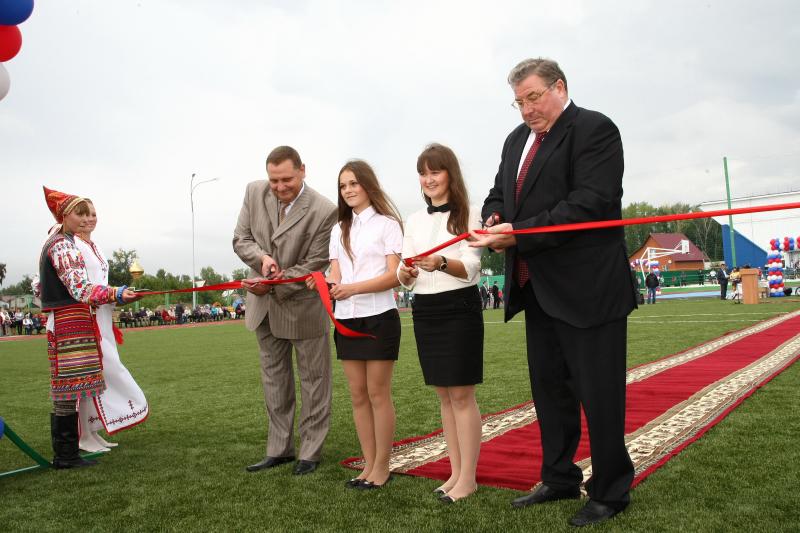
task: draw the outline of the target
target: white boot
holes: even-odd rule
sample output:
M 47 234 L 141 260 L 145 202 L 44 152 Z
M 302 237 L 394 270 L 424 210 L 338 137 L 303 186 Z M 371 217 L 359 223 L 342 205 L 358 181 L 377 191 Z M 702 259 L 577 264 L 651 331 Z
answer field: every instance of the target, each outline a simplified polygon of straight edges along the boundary
M 118 446 L 118 443 L 110 442 L 107 441 L 98 434 L 100 433 L 94 432 L 94 436 L 97 441 L 102 445 L 108 448 L 112 448 Z
M 104 446 L 97 438 L 96 432 L 87 431 L 80 436 L 79 447 L 83 451 L 91 453 L 98 452 L 109 452 L 110 448 Z

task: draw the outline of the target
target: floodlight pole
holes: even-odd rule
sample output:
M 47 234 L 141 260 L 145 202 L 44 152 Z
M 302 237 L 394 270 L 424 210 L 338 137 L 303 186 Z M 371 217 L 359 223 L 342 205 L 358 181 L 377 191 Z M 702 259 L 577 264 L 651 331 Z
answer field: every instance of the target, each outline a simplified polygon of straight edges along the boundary
M 732 215 L 728 214 L 732 260 L 731 268 L 738 266 L 736 255 L 735 240 L 735 236 Z M 723 157 L 724 172 L 725 178 L 727 201 L 727 206 L 730 211 L 731 208 L 731 200 L 729 180 L 727 160 L 727 157 Z
M 193 201 L 193 194 L 195 189 L 201 185 L 207 183 L 214 181 L 218 181 L 218 178 L 214 178 L 202 181 L 195 184 L 194 181 L 196 174 L 192 172 L 190 183 L 190 198 L 191 216 L 192 238 L 192 288 L 196 288 L 195 261 L 195 229 Z M 196 292 L 192 292 L 192 312 L 196 306 Z

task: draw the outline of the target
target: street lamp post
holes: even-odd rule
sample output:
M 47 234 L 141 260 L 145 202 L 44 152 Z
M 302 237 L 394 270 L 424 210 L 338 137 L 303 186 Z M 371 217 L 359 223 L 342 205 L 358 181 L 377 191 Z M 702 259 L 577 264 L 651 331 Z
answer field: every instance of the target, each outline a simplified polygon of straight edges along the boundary
M 194 219 L 193 196 L 194 190 L 201 185 L 209 182 L 218 181 L 218 178 L 213 178 L 201 181 L 195 184 L 194 181 L 196 174 L 192 172 L 190 183 L 190 201 L 192 221 L 192 287 L 196 288 L 195 261 L 195 226 Z M 192 311 L 196 306 L 196 292 L 192 292 Z

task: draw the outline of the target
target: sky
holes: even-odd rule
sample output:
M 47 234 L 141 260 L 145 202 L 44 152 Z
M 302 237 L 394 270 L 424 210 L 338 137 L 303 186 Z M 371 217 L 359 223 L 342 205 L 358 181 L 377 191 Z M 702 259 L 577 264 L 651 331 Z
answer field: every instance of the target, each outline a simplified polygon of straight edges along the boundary
M 800 4 L 790 1 L 635 1 L 396 2 L 145 0 L 37 0 L 32 16 L 20 26 L 23 40 L 21 53 L 5 64 L 11 79 L 11 90 L 0 105 L 0 263 L 7 263 L 6 286 L 37 272 L 40 248 L 53 221 L 43 199 L 42 185 L 93 199 L 100 219 L 93 238 L 109 257 L 115 249 L 135 250 L 146 272 L 192 273 L 192 221 L 189 183 L 218 178 L 194 189 L 196 272 L 207 265 L 226 275 L 243 265 L 231 249 L 232 234 L 248 181 L 266 179 L 265 157 L 275 146 L 287 144 L 297 148 L 307 167 L 306 183 L 335 202 L 338 170 L 350 158 L 366 159 L 375 169 L 383 186 L 405 217 L 423 206 L 415 166 L 417 156 L 430 141 L 446 144 L 458 155 L 473 204 L 480 205 L 493 182 L 504 138 L 521 120 L 505 77 L 522 58 L 542 56 L 557 60 L 565 73 L 574 104 L 606 113 L 620 128 L 625 152 L 624 205 L 634 202 L 695 204 L 725 198 L 722 156 L 727 156 L 733 197 L 800 190 L 800 62 Z

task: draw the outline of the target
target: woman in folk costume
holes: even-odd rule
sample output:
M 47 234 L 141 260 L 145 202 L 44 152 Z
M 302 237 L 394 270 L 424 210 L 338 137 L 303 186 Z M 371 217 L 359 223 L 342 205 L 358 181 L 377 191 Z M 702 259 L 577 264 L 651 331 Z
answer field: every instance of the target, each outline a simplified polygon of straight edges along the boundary
M 95 312 L 95 319 L 100 335 L 100 345 L 102 356 L 103 375 L 106 386 L 105 391 L 91 398 L 85 398 L 79 401 L 78 407 L 80 424 L 80 449 L 89 452 L 107 451 L 118 444 L 105 441 L 97 432 L 103 429 L 110 435 L 143 422 L 149 414 L 149 407 L 143 392 L 121 361 L 116 344 L 122 344 L 122 334 L 113 324 L 114 303 L 97 306 Z M 97 225 L 97 216 L 95 208 L 91 200 L 85 199 L 88 205 L 89 213 L 85 228 L 75 234 L 74 244 L 83 257 L 89 283 L 108 285 L 108 263 L 104 255 L 91 239 L 91 235 Z
M 79 423 L 76 405 L 79 399 L 95 397 L 106 388 L 103 376 L 102 357 L 97 326 L 91 309 L 113 302 L 128 303 L 139 298 L 125 286 L 117 287 L 96 284 L 89 281 L 82 255 L 75 245 L 74 235 L 85 228 L 90 211 L 87 202 L 82 198 L 43 188 L 48 207 L 60 225 L 49 237 L 41 250 L 38 292 L 42 302 L 42 310 L 49 313 L 47 324 L 48 350 L 51 378 L 51 396 L 55 409 L 51 416 L 51 436 L 54 453 L 53 466 L 58 469 L 91 466 L 97 462 L 83 459 L 79 454 Z

